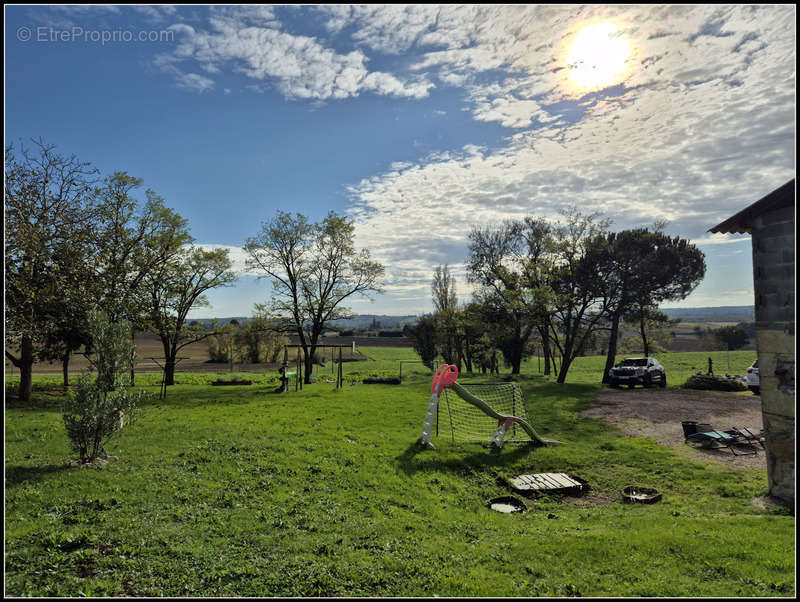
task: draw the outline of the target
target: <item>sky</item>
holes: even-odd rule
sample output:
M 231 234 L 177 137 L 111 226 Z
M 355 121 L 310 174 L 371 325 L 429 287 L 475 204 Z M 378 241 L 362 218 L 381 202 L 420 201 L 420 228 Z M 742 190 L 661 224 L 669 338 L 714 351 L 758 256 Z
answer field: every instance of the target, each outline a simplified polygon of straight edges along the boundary
M 122 170 L 145 181 L 138 195 L 151 188 L 188 221 L 196 244 L 229 247 L 238 278 L 234 286 L 209 293 L 209 306 L 192 311 L 192 317 L 247 316 L 270 295 L 269 281 L 245 271 L 242 245 L 279 211 L 300 212 L 316 222 L 333 210 L 354 220 L 357 248 L 365 248 L 386 267 L 382 293 L 348 303 L 355 313 L 418 315 L 432 310 L 431 283 L 435 266 L 449 265 L 461 301 L 470 297 L 465 271 L 469 230 L 531 215 L 551 220 L 570 207 L 612 219 L 611 230 L 650 226 L 657 220 L 667 220 L 666 233 L 689 239 L 706 254 L 707 274 L 686 300 L 666 302 L 663 307 L 695 307 L 754 304 L 750 236 L 711 234 L 707 230 L 795 177 L 796 125 L 796 5 L 333 5 L 193 6 L 145 5 L 5 5 L 5 145 L 40 137 L 108 174 Z

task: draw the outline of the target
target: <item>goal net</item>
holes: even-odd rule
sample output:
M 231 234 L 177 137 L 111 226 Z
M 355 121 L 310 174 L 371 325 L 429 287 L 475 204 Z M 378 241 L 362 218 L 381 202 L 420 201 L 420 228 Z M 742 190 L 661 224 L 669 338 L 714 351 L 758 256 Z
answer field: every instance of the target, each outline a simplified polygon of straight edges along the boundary
M 439 406 L 437 420 L 437 435 L 449 438 L 454 442 L 474 442 L 489 443 L 498 427 L 498 420 L 489 416 L 478 407 L 465 401 L 454 391 L 445 388 Z M 514 416 L 529 423 L 527 411 L 519 387 L 514 383 L 461 383 L 462 387 L 488 404 L 492 409 L 501 414 Z M 520 425 L 514 423 L 505 435 L 505 441 L 520 442 L 530 442 L 531 438 Z

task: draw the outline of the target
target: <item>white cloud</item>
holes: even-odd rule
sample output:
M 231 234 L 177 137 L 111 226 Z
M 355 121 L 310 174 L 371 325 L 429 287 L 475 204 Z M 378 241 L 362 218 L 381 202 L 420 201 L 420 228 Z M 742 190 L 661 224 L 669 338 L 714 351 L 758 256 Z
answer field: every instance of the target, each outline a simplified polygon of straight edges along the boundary
M 281 30 L 270 7 L 256 7 L 264 10 L 255 11 L 253 7 L 225 7 L 213 9 L 209 31 L 183 26 L 172 28 L 181 35 L 178 45 L 172 53 L 158 57 L 157 64 L 175 67 L 183 62 L 196 63 L 207 72 L 214 73 L 228 67 L 254 80 L 272 83 L 286 98 L 318 100 L 338 99 L 356 96 L 365 91 L 389 96 L 420 98 L 428 95 L 428 91 L 434 84 L 417 75 L 407 82 L 389 73 L 368 70 L 367 66 L 368 58 L 358 49 L 345 54 L 339 53 L 313 37 L 291 34 Z
M 691 243 L 699 247 L 709 246 L 722 244 L 739 243 L 745 242 L 750 243 L 752 238 L 748 235 L 735 235 L 719 233 L 713 233 L 706 237 L 690 240 Z
M 240 276 L 250 274 L 246 265 L 246 260 L 248 256 L 246 252 L 242 247 L 209 243 L 199 243 L 194 245 L 208 251 L 221 248 L 228 250 L 228 255 L 231 261 L 231 271 Z
M 636 65 L 621 93 L 589 100 L 576 121 L 547 121 L 511 136 L 505 146 L 491 149 L 464 148 L 462 152 L 445 152 L 364 180 L 350 188 L 360 245 L 368 246 L 389 266 L 413 267 L 422 287 L 437 263 L 464 261 L 467 235 L 472 225 L 487 225 L 529 214 L 555 218 L 559 208 L 576 204 L 583 212 L 598 211 L 614 219 L 614 229 L 651 225 L 656 218 L 669 220 L 668 231 L 707 247 L 748 240 L 707 234 L 708 229 L 765 195 L 794 176 L 795 96 L 794 7 L 672 7 L 615 7 L 637 50 Z M 541 70 L 557 43 L 536 24 L 514 36 L 509 33 L 509 19 L 501 21 L 490 16 L 473 46 L 427 53 L 417 66 L 421 71 L 439 64 L 462 74 L 509 65 L 530 64 L 531 73 L 473 86 L 471 97 L 475 119 L 496 121 L 507 127 L 527 128 L 554 103 L 570 97 L 569 90 L 560 88 L 560 75 Z M 519 43 L 537 37 L 544 48 L 525 58 L 514 50 Z M 699 35 L 713 18 L 729 36 Z M 496 39 L 499 31 L 511 39 L 507 44 L 481 45 L 481 39 Z M 526 87 L 551 90 L 545 97 L 519 94 Z M 589 12 L 609 14 L 611 7 L 593 7 Z M 564 18 L 563 31 L 573 21 Z
M 186 74 L 182 73 L 176 75 L 176 83 L 181 87 L 199 92 L 203 92 L 213 90 L 215 85 L 213 80 L 205 76 L 199 74 L 191 73 Z

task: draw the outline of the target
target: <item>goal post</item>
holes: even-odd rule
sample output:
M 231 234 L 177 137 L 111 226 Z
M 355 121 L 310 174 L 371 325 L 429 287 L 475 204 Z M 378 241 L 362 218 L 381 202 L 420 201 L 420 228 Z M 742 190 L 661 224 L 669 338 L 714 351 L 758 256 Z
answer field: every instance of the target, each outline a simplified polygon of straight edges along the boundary
M 489 442 L 499 449 L 505 440 L 520 442 L 531 442 L 543 445 L 559 442 L 540 437 L 530 424 L 526 407 L 519 387 L 514 383 L 480 383 L 462 384 L 457 382 L 458 371 L 455 366 L 442 365 L 434 377 L 430 399 L 419 442 L 427 447 L 432 447 L 430 440 L 435 426 L 438 433 L 448 434 L 453 442 Z M 438 407 L 442 395 L 445 399 L 442 408 Z

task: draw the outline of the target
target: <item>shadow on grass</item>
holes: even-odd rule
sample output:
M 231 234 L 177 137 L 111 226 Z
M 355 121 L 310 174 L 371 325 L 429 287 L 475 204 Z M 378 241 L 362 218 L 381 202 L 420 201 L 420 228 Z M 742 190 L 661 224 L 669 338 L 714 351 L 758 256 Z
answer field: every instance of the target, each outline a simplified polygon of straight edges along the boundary
M 47 475 L 60 472 L 71 468 L 70 464 L 52 464 L 43 466 L 6 466 L 6 485 L 15 485 L 30 481 L 39 481 Z
M 498 467 L 512 464 L 534 452 L 539 446 L 532 444 L 524 444 L 516 446 L 512 449 L 506 448 L 499 450 L 488 449 L 482 452 L 452 458 L 453 451 L 446 452 L 449 457 L 443 459 L 440 454 L 444 453 L 436 450 L 425 449 L 415 442 L 396 458 L 398 465 L 404 473 L 410 476 L 419 471 L 446 471 L 460 473 L 467 466 L 477 469 L 485 469 L 491 467 Z

